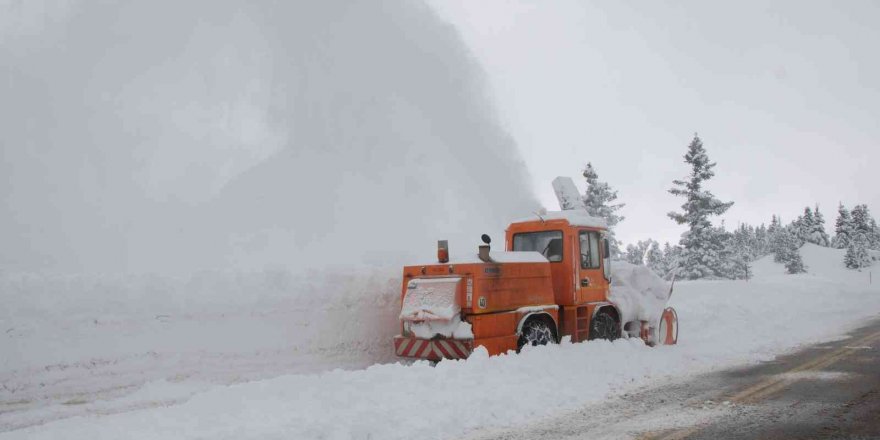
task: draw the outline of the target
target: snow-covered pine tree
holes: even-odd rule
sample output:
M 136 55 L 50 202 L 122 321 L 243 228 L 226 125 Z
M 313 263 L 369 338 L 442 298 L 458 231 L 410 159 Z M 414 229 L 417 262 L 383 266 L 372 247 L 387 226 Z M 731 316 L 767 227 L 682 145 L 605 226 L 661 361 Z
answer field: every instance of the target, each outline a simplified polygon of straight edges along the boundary
M 833 248 L 844 249 L 848 248 L 853 236 L 853 224 L 852 217 L 848 209 L 841 203 L 838 210 L 838 216 L 835 223 L 835 235 L 832 241 Z
M 869 249 L 880 250 L 880 228 L 876 223 L 875 219 L 871 218 L 869 224 L 870 230 L 873 232 L 869 235 L 868 244 Z
M 705 182 L 713 177 L 715 164 L 709 160 L 700 138 L 695 134 L 684 157 L 686 163 L 691 166 L 691 171 L 685 180 L 673 180 L 674 187 L 668 191 L 674 195 L 683 197 L 687 200 L 682 206 L 682 212 L 671 212 L 667 215 L 679 224 L 688 224 L 688 230 L 682 234 L 680 242 L 683 248 L 680 263 L 679 276 L 688 279 L 722 276 L 722 259 L 723 245 L 709 219 L 713 215 L 721 215 L 732 206 L 734 202 L 721 202 L 710 192 L 703 187 Z
M 767 252 L 774 254 L 774 262 L 781 262 L 780 256 L 781 238 L 784 229 L 781 223 L 781 219 L 777 216 L 773 215 L 767 231 Z
M 849 242 L 846 253 L 844 257 L 844 262 L 847 268 L 858 269 L 871 265 L 871 259 L 867 251 L 867 239 L 863 233 L 855 233 Z M 855 207 L 853 211 L 855 212 Z
M 789 235 L 791 232 L 791 227 L 781 226 L 781 218 L 777 217 L 773 218 L 778 222 L 779 222 L 775 228 L 773 228 L 773 233 L 771 239 L 770 247 L 774 255 L 774 261 L 778 263 L 783 263 L 786 261 L 788 249 L 786 244 L 786 240 L 790 239 Z M 771 222 L 771 228 L 773 225 Z
M 632 244 L 628 244 L 625 249 L 624 260 L 630 264 L 639 265 L 643 265 L 643 257 L 644 255 L 637 245 Z
M 782 235 L 782 246 L 783 260 L 787 273 L 792 274 L 802 273 L 806 272 L 806 268 L 804 265 L 799 249 L 802 243 L 796 235 L 794 229 L 790 230 L 786 230 Z
M 766 226 L 762 223 L 760 226 L 755 229 L 755 233 L 754 238 L 755 243 L 753 255 L 753 259 L 756 259 L 769 253 L 768 235 L 768 231 Z
M 663 257 L 663 265 L 665 272 L 660 276 L 665 279 L 670 279 L 675 272 L 676 275 L 679 265 L 682 248 L 677 245 L 673 246 L 669 242 L 665 242 L 662 253 Z
M 624 260 L 632 264 L 639 265 L 645 265 L 650 248 L 653 243 L 657 243 L 652 239 L 638 241 L 635 245 L 631 244 L 627 245 Z
M 809 238 L 812 231 L 813 231 L 815 219 L 811 208 L 808 205 L 804 210 L 804 214 L 800 217 L 798 219 L 796 227 L 796 232 L 799 239 L 803 242 L 809 242 Z
M 626 218 L 616 213 L 626 205 L 622 203 L 613 203 L 618 199 L 617 191 L 612 189 L 608 183 L 599 181 L 597 174 L 591 163 L 588 163 L 583 171 L 583 176 L 586 180 L 587 184 L 587 189 L 583 199 L 586 209 L 591 216 L 597 217 L 605 219 L 608 227 L 608 232 L 607 236 L 611 250 L 612 257 L 616 257 L 621 254 L 620 244 L 614 234 L 614 227 Z
M 799 216 L 797 220 L 784 227 L 794 238 L 798 244 L 798 247 L 802 246 L 806 241 L 804 238 L 805 235 L 804 230 L 804 224 L 805 224 L 803 216 Z
M 645 260 L 648 267 L 654 271 L 659 276 L 664 276 L 668 271 L 665 258 L 658 242 L 650 239 L 651 244 L 646 254 Z
M 880 250 L 880 228 L 876 223 L 875 219 L 871 218 L 869 226 L 872 231 L 873 231 L 868 241 L 868 245 L 870 249 L 876 250 Z
M 865 249 L 875 249 L 880 248 L 880 234 L 878 234 L 877 226 L 876 222 L 870 214 L 867 205 L 863 204 L 854 207 L 852 211 L 852 232 L 854 236 L 863 235 Z
M 824 217 L 820 211 L 818 204 L 817 204 L 813 212 L 811 229 L 808 231 L 806 239 L 809 242 L 821 246 L 826 247 L 830 246 L 830 239 L 825 229 L 825 222 Z
M 750 264 L 752 260 L 753 232 L 748 225 L 743 224 L 732 233 L 728 234 L 724 231 L 720 231 L 718 235 L 727 234 L 727 239 L 725 245 L 725 262 L 724 272 L 725 277 L 732 279 L 747 279 L 751 277 Z

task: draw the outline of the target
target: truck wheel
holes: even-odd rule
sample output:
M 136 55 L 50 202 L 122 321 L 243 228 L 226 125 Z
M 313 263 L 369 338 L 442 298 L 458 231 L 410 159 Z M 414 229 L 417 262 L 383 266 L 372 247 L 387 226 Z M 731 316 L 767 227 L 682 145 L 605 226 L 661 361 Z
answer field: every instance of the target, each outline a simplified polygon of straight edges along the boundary
M 620 339 L 621 333 L 620 325 L 612 314 L 606 310 L 602 310 L 592 319 L 589 334 L 589 340 L 601 339 L 610 340 Z
M 530 319 L 523 325 L 518 342 L 518 352 L 524 346 L 529 345 L 533 346 L 542 345 L 546 345 L 549 343 L 555 343 L 556 341 L 552 328 L 544 319 Z

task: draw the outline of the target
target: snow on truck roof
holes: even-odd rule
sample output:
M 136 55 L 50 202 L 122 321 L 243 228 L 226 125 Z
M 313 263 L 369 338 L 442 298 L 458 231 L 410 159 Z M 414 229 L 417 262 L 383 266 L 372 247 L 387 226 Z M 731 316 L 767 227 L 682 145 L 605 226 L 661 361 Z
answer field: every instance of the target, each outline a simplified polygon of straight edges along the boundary
M 541 253 L 532 251 L 496 251 L 490 251 L 491 263 L 547 263 L 548 261 Z M 478 255 L 475 253 L 471 255 L 458 255 L 451 257 L 449 262 L 445 263 L 431 262 L 426 265 L 447 264 L 453 265 L 458 264 L 480 264 L 485 262 L 479 259 Z
M 594 227 L 603 228 L 607 227 L 606 221 L 601 218 L 590 216 L 585 210 L 566 210 L 562 211 L 549 211 L 539 216 L 546 221 L 553 220 L 566 220 L 571 226 Z M 516 223 L 534 221 L 541 221 L 537 214 L 533 214 L 532 216 L 518 219 L 511 223 Z

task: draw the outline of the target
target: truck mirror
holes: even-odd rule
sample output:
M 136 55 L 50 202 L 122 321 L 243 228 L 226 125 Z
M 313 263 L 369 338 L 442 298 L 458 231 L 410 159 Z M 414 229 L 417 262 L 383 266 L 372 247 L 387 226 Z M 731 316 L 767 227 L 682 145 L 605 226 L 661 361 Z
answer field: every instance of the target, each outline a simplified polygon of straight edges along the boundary
M 610 247 L 608 239 L 603 239 L 604 255 L 605 258 L 609 258 L 611 257 L 610 252 Z

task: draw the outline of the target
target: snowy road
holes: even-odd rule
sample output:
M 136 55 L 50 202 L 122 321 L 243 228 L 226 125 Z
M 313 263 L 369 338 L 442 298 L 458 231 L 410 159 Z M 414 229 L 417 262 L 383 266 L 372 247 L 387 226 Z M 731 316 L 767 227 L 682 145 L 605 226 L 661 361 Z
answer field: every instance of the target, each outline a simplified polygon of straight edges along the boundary
M 880 352 L 880 319 L 841 340 L 815 345 L 766 363 L 698 376 L 660 387 L 650 387 L 523 428 L 482 432 L 469 436 L 467 440 L 520 440 L 540 438 L 564 439 L 615 439 L 632 438 L 644 440 L 679 439 L 829 438 L 880 438 Z
M 679 283 L 670 303 L 680 312 L 681 332 L 678 346 L 650 348 L 635 340 L 540 347 L 515 355 L 488 358 L 477 351 L 468 361 L 442 362 L 437 366 L 382 364 L 351 371 L 334 370 L 342 352 L 362 362 L 380 354 L 393 333 L 396 287 L 380 279 L 370 283 L 352 280 L 358 291 L 314 283 L 310 292 L 321 291 L 321 301 L 285 300 L 300 284 L 294 280 L 269 282 L 269 286 L 211 286 L 211 296 L 232 299 L 238 297 L 216 293 L 221 287 L 231 292 L 275 289 L 272 302 L 265 294 L 257 306 L 233 301 L 224 313 L 210 314 L 186 304 L 180 305 L 176 321 L 163 323 L 148 314 L 150 324 L 135 325 L 118 310 L 96 325 L 79 318 L 60 327 L 27 307 L 18 307 L 32 319 L 16 321 L 0 346 L 3 352 L 28 356 L 4 359 L 5 365 L 28 367 L 0 370 L 0 439 L 117 439 L 147 439 L 188 438 L 444 439 L 473 434 L 479 430 L 529 426 L 600 403 L 629 406 L 619 398 L 651 387 L 679 383 L 710 373 L 769 360 L 802 346 L 834 340 L 880 314 L 880 285 L 869 283 L 868 274 L 842 269 L 842 251 L 808 246 L 801 250 L 810 273 L 791 277 L 770 259 L 756 262 L 752 281 L 707 281 Z M 674 417 L 660 417 L 645 430 L 679 426 L 700 415 L 687 411 Z M 635 406 L 631 413 L 644 414 L 654 407 Z M 31 291 L 12 298 L 31 298 Z M 389 292 L 373 296 L 382 286 Z M 113 389 L 118 384 L 128 384 L 121 391 Z M 216 309 L 223 304 L 205 302 Z M 130 300 L 119 304 L 132 308 Z

